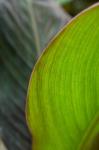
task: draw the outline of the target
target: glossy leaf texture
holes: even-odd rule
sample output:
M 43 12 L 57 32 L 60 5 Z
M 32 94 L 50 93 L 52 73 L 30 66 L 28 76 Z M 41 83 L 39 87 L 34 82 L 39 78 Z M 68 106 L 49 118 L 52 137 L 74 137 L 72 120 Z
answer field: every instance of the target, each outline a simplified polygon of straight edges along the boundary
M 99 140 L 99 2 L 96 5 L 81 13 L 75 18 L 60 32 L 46 49 L 41 57 L 35 66 L 31 78 L 29 86 L 28 94 L 27 107 L 27 118 L 29 127 L 33 137 L 33 150 L 93 150 L 91 149 L 97 150 L 99 147 L 99 142 L 94 142 Z
M 37 1 L 31 0 L 0 0 L 0 137 L 4 142 L 8 150 L 31 150 L 31 137 L 27 129 L 25 115 L 25 104 L 27 89 L 28 82 L 31 71 L 35 63 L 43 48 L 49 40 L 59 29 L 65 23 L 71 18 L 64 13 L 58 5 L 56 5 L 57 9 L 53 8 L 49 0 L 45 1 L 45 0 L 40 1 L 36 0 Z M 58 11 L 59 15 L 56 15 Z

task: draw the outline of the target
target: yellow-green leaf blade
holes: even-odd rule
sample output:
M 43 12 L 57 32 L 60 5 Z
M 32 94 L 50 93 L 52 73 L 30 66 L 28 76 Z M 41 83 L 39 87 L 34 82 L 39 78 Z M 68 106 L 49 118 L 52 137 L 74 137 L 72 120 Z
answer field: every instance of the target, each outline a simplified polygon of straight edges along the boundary
M 27 115 L 30 128 L 34 138 L 34 144 L 33 146 L 34 150 L 77 150 L 83 139 L 88 129 L 91 125 L 94 118 L 98 112 L 99 108 L 99 66 L 99 20 L 99 3 L 93 7 L 82 13 L 74 19 L 63 30 L 48 47 L 36 65 L 32 75 L 29 88 L 28 101 L 27 107 L 28 111 Z

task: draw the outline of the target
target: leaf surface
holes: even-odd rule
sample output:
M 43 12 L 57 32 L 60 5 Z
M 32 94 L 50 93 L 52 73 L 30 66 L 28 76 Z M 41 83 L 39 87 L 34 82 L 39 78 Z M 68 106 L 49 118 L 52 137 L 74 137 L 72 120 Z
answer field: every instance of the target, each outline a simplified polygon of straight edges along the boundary
M 99 3 L 96 5 L 85 11 L 80 14 L 69 23 L 57 36 L 46 49 L 41 57 L 35 66 L 31 78 L 29 86 L 28 94 L 27 109 L 27 116 L 28 122 L 34 141 L 33 146 L 33 150 L 92 150 L 92 149 L 96 150 L 99 146 L 99 142 L 97 142 L 97 146 L 95 144 L 95 139 L 99 139 Z

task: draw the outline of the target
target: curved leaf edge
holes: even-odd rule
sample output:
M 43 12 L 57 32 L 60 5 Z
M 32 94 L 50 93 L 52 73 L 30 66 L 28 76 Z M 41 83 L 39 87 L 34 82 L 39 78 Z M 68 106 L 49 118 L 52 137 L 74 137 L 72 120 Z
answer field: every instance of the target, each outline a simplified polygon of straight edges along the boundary
M 99 7 L 99 2 L 98 2 L 93 5 L 89 7 L 82 11 L 68 22 L 68 23 L 64 25 L 64 28 L 63 26 L 61 30 L 60 28 L 60 30 L 51 40 L 45 48 L 42 53 L 39 57 L 32 71 L 30 78 L 27 92 L 26 103 L 25 111 L 26 115 L 26 119 L 28 128 L 32 137 L 32 139 L 34 139 L 33 135 L 33 131 L 30 124 L 29 115 L 30 117 L 29 113 L 29 109 L 28 100 L 30 88 L 31 87 L 30 84 L 31 86 L 31 81 L 33 77 L 33 75 L 36 70 L 37 66 L 39 66 L 40 61 L 41 59 L 49 49 L 50 45 L 53 45 L 54 43 L 57 39 L 58 38 L 60 37 L 63 32 L 67 32 L 65 31 L 70 28 L 76 21 L 80 17 L 84 15 L 86 15 L 86 13 L 95 9 Z M 91 129 L 93 129 L 98 121 L 99 119 L 99 113 L 97 114 L 96 114 L 94 119 L 92 119 L 92 120 L 88 128 L 87 128 L 85 133 L 83 137 L 79 146 L 78 145 L 78 150 L 84 150 L 86 149 L 83 149 L 83 147 L 86 143 L 86 138 L 89 137 Z M 34 144 L 34 141 L 33 142 Z

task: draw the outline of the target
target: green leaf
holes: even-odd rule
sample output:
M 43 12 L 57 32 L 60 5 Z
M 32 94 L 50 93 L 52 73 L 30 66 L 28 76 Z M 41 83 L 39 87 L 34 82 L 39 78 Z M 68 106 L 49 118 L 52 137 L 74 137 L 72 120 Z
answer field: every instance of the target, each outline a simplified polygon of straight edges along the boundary
M 99 3 L 96 5 L 85 11 L 80 14 L 69 23 L 57 36 L 46 49 L 41 57 L 35 66 L 31 78 L 28 92 L 27 113 L 27 118 L 30 130 L 32 134 L 34 143 L 33 144 L 33 150 L 92 150 L 96 150 L 99 146 L 99 142 L 95 143 L 95 141 L 99 141 Z
M 66 3 L 64 4 L 71 2 L 73 0 L 54 0 L 61 4 L 63 4 Z
M 25 102 L 29 77 L 32 69 L 38 57 L 42 51 L 42 49 L 58 30 L 62 27 L 64 23 L 67 23 L 70 18 L 69 16 L 65 14 L 59 6 L 55 5 L 56 7 L 54 8 L 49 0 L 11 0 L 4 0 L 0 2 L 0 136 L 6 145 L 8 150 L 31 150 L 31 137 L 27 129 L 25 115 Z

